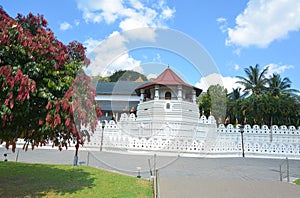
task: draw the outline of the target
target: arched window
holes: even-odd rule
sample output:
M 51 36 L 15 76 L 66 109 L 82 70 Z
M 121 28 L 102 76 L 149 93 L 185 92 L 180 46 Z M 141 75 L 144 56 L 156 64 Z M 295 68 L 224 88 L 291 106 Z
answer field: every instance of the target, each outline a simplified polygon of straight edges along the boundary
M 170 92 L 166 92 L 165 95 L 165 100 L 171 100 L 171 93 Z

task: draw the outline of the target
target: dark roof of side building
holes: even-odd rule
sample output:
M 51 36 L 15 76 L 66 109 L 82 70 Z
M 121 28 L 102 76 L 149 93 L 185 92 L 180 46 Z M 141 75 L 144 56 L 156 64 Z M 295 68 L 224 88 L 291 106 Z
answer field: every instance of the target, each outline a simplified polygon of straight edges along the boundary
M 143 82 L 125 81 L 119 81 L 117 82 L 98 82 L 97 86 L 96 87 L 96 94 L 99 95 L 136 95 L 135 89 L 140 86 L 148 82 Z
M 139 102 L 140 101 L 98 101 L 98 103 L 101 107 L 102 111 L 110 111 L 119 112 L 124 111 L 122 112 L 127 112 L 133 107 L 134 107 L 136 111 L 136 109 Z

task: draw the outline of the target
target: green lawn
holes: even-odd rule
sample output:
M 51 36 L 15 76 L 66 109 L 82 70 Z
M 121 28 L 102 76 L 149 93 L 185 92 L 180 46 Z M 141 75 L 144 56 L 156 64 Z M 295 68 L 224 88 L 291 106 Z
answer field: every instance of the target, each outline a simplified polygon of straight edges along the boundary
M 148 197 L 152 197 L 152 185 L 148 180 L 140 179 L 106 171 L 86 166 L 73 167 L 70 165 L 56 165 L 36 164 L 5 162 L 0 162 L 0 197 L 82 197 L 94 197 L 117 198 L 136 197 L 141 198 Z
M 300 185 L 300 179 L 298 179 L 295 181 L 293 182 L 296 183 L 298 185 Z

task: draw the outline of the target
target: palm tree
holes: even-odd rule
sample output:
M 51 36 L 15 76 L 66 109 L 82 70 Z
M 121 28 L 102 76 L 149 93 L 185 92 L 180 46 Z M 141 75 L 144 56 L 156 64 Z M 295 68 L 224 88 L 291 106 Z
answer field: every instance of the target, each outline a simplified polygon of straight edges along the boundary
M 244 70 L 247 76 L 245 77 L 241 76 L 237 76 L 240 80 L 236 82 L 238 83 L 244 87 L 244 89 L 245 93 L 249 94 L 250 92 L 255 95 L 255 96 L 260 95 L 266 91 L 266 85 L 268 80 L 265 76 L 266 73 L 268 69 L 268 67 L 264 68 L 262 72 L 260 72 L 258 63 L 257 65 L 256 63 L 255 67 L 251 66 L 249 68 L 245 68 Z
M 227 97 L 233 100 L 236 100 L 245 98 L 245 93 L 242 93 L 241 90 L 243 88 L 237 87 L 239 88 L 232 88 L 232 92 L 227 95 Z
M 270 93 L 274 96 L 278 96 L 281 94 L 287 94 L 294 95 L 297 93 L 299 93 L 299 91 L 295 89 L 291 89 L 291 83 L 290 79 L 286 77 L 282 79 L 281 78 L 279 74 L 273 74 L 271 78 L 269 79 L 267 83 L 268 85 L 268 89 Z
M 242 103 L 242 102 L 245 97 L 245 93 L 243 93 L 241 92 L 242 88 L 238 87 L 237 89 L 233 88 L 231 93 L 227 94 L 227 114 L 229 117 L 229 122 L 231 123 L 235 123 L 237 119 L 240 124 L 243 121 L 242 112 L 244 109 Z

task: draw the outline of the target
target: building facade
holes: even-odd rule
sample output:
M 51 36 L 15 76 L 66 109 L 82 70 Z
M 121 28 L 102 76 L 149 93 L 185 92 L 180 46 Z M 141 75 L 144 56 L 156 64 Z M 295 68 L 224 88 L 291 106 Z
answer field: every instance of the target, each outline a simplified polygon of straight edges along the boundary
M 100 121 L 104 120 L 108 121 L 112 119 L 119 120 L 122 113 L 130 113 L 130 109 L 136 112 L 137 105 L 139 104 L 140 98 L 135 91 L 136 88 L 145 83 L 140 81 L 135 82 L 133 81 L 120 81 L 116 82 L 98 82 L 96 89 L 96 95 L 95 99 L 101 107 L 103 115 L 100 119 Z
M 296 159 L 300 159 L 300 128 L 292 126 L 256 126 L 245 125 L 242 129 L 240 124 L 235 127 L 232 125 L 224 126 L 223 124 L 217 125 L 215 118 L 211 114 L 208 118 L 203 115 L 200 116 L 199 109 L 195 98 L 200 94 L 202 90 L 186 83 L 168 67 L 157 79 L 151 82 L 142 83 L 134 88 L 136 95 L 133 95 L 138 102 L 136 114 L 126 112 L 122 114 L 117 122 L 113 120 L 100 122 L 95 132 L 91 133 L 91 141 L 85 144 L 91 149 L 97 149 L 116 152 L 138 152 L 159 153 L 167 155 L 174 155 L 204 157 L 241 157 L 243 149 L 246 157 L 282 158 L 287 157 Z

